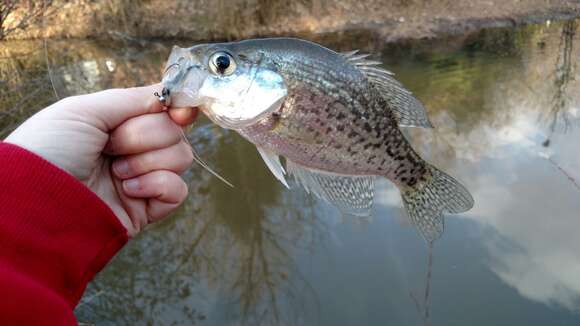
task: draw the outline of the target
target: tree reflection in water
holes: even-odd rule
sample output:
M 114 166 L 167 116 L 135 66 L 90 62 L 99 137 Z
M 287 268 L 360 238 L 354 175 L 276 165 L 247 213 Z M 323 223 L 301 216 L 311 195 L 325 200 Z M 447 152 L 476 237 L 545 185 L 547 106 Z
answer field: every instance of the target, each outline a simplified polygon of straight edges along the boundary
M 212 148 L 224 148 L 211 157 L 211 161 L 220 163 L 216 165 L 228 173 L 227 178 L 237 187 L 233 189 L 216 184 L 210 191 L 213 203 L 208 214 L 218 223 L 228 235 L 206 240 L 213 245 L 207 247 L 214 256 L 228 257 L 228 267 L 223 271 L 224 277 L 220 287 L 225 290 L 227 296 L 235 296 L 228 304 L 238 304 L 241 319 L 249 324 L 270 324 L 290 321 L 290 317 L 298 317 L 301 311 L 307 310 L 303 305 L 312 303 L 315 296 L 312 287 L 302 278 L 292 257 L 292 253 L 298 250 L 313 250 L 318 238 L 324 235 L 326 229 L 320 220 L 316 219 L 311 205 L 304 205 L 305 200 L 304 196 L 286 191 L 271 177 L 253 146 L 238 136 L 230 135 L 221 139 L 228 143 L 214 144 Z M 209 139 L 220 139 L 215 133 L 231 133 L 212 126 L 205 126 L 214 133 Z M 294 311 L 284 311 L 279 308 L 282 301 L 284 306 L 294 307 Z M 223 241 L 227 239 L 225 245 L 214 245 Z M 214 252 L 216 247 L 221 248 L 218 253 Z
M 200 168 L 194 168 L 187 176 L 190 181 L 191 196 L 184 208 L 171 220 L 151 229 L 131 244 L 93 284 L 86 300 L 76 312 L 81 321 L 84 316 L 101 320 L 124 320 L 129 324 L 144 320 L 154 323 L 180 322 L 210 318 L 218 324 L 234 320 L 249 325 L 300 325 L 303 313 L 316 313 L 317 300 L 315 291 L 303 276 L 291 256 L 297 251 L 314 250 L 318 241 L 325 236 L 326 228 L 321 220 L 316 219 L 308 200 L 302 195 L 284 191 L 262 166 L 262 162 L 254 148 L 243 140 L 213 126 L 207 124 L 194 127 L 190 137 L 200 155 L 225 175 L 237 188 L 231 189 Z M 211 305 L 223 306 L 224 316 L 211 316 Z M 168 313 L 169 306 L 176 310 Z
M 568 93 L 568 87 L 570 80 L 573 80 L 575 75 L 575 67 L 576 61 L 573 56 L 573 44 L 577 26 L 577 22 L 574 20 L 563 23 L 559 47 L 559 54 L 557 58 L 555 70 L 555 82 L 554 80 L 555 91 L 551 101 L 552 105 L 545 119 L 549 121 L 549 129 L 548 136 L 541 146 L 549 147 L 553 136 L 559 125 L 565 133 L 570 126 L 571 119 L 569 110 L 573 107 L 570 104 L 572 98 Z M 551 155 L 547 155 L 548 161 L 564 175 L 580 191 L 580 186 L 575 178 L 559 164 L 557 163 Z
M 577 22 L 574 20 L 563 23 L 562 30 L 560 39 L 559 52 L 557 59 L 554 77 L 555 92 L 551 100 L 552 105 L 545 118 L 547 120 L 549 120 L 549 134 L 546 140 L 544 141 L 543 146 L 548 147 L 550 144 L 550 140 L 557 127 L 561 125 L 564 131 L 570 126 L 570 120 L 569 113 L 571 97 L 568 93 L 568 85 L 570 80 L 574 78 L 576 61 L 573 55 L 573 43 L 576 32 Z

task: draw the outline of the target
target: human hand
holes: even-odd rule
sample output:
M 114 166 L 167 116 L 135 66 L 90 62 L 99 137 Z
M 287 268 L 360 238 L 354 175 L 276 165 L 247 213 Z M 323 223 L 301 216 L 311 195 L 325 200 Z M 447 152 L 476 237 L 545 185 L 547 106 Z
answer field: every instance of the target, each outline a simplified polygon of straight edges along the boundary
M 193 161 L 191 147 L 184 141 L 181 127 L 193 122 L 198 110 L 189 108 L 175 109 L 166 112 L 153 93 L 160 90 L 160 84 L 146 87 L 108 90 L 96 93 L 66 98 L 40 111 L 17 128 L 5 141 L 22 147 L 40 156 L 74 176 L 100 197 L 113 211 L 131 236 L 136 235 L 145 225 L 163 218 L 180 205 L 187 195 L 187 186 L 179 176 Z

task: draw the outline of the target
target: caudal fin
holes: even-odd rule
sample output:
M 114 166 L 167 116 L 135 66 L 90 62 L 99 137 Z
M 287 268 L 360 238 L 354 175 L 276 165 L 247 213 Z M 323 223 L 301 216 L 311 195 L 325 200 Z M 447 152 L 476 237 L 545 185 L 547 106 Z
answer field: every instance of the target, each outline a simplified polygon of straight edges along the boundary
M 459 213 L 467 211 L 473 207 L 474 201 L 467 189 L 450 176 L 432 166 L 428 166 L 431 176 L 427 182 L 408 189 L 402 192 L 402 199 L 409 216 L 424 239 L 430 243 L 439 238 L 443 234 L 444 226 L 443 213 Z

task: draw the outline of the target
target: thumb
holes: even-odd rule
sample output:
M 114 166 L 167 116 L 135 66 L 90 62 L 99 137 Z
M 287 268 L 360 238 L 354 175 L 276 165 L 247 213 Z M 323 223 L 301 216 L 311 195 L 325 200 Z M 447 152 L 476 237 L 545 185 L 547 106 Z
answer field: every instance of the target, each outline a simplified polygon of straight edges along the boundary
M 66 103 L 68 108 L 75 111 L 90 120 L 90 123 L 107 133 L 114 129 L 128 119 L 148 113 L 154 113 L 163 111 L 164 107 L 153 94 L 160 91 L 163 85 L 159 84 L 149 86 L 121 89 L 111 89 L 86 95 L 71 97 Z

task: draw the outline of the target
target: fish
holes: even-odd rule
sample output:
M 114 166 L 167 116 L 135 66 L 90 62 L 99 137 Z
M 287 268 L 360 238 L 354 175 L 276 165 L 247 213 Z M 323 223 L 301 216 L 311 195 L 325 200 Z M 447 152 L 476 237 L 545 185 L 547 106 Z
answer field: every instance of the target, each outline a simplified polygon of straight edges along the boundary
M 444 213 L 463 213 L 472 208 L 475 202 L 468 190 L 453 178 L 422 159 L 405 138 L 400 128 L 411 127 L 433 128 L 423 104 L 377 61 L 357 51 L 337 52 L 316 43 L 296 38 L 266 38 L 224 43 L 199 44 L 188 48 L 173 47 L 163 77 L 163 102 L 168 106 L 196 106 L 219 126 L 233 130 L 255 145 L 265 163 L 276 179 L 289 188 L 291 179 L 310 193 L 332 204 L 345 214 L 359 216 L 370 216 L 372 209 L 376 178 L 386 178 L 400 190 L 403 204 L 409 217 L 422 237 L 429 243 L 439 239 L 444 229 Z

